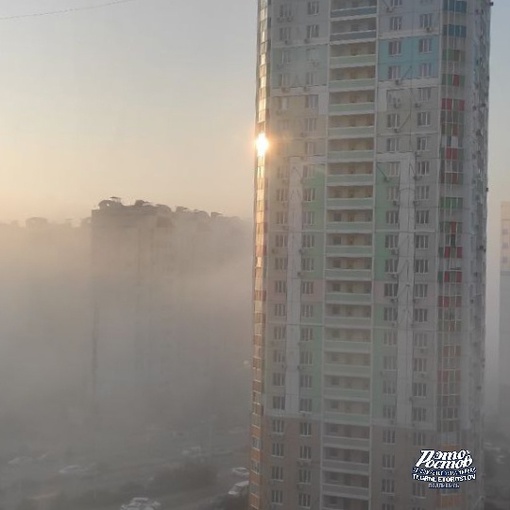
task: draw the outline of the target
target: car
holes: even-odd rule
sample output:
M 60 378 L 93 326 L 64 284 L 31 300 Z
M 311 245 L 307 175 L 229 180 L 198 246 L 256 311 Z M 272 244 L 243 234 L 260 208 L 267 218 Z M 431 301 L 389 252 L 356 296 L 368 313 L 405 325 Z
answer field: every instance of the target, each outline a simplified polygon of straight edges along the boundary
M 159 510 L 161 507 L 161 503 L 146 497 L 135 497 L 127 504 L 121 506 L 121 510 Z
M 68 476 L 76 476 L 85 475 L 89 473 L 89 468 L 83 466 L 77 465 L 69 465 L 59 470 L 59 474 L 61 475 Z
M 249 471 L 247 468 L 243 467 L 233 467 L 231 471 L 233 475 L 245 478 L 248 478 L 249 476 Z
M 234 485 L 228 492 L 228 496 L 232 498 L 240 498 L 248 495 L 249 483 L 248 479 L 245 481 L 239 482 Z
M 14 466 L 19 465 L 23 465 L 33 463 L 33 458 L 24 456 L 20 456 L 22 457 L 17 457 L 13 459 L 8 462 L 8 465 Z

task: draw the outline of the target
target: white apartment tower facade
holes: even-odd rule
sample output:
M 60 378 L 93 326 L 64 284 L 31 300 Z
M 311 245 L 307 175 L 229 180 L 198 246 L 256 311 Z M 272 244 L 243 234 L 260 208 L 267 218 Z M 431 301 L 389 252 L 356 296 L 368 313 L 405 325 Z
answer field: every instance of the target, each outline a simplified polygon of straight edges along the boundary
M 479 509 L 484 504 L 481 478 L 453 490 L 431 490 L 426 483 L 412 481 L 411 471 L 421 449 L 470 450 L 478 470 L 482 470 L 481 417 L 485 324 L 485 271 L 490 2 L 484 0 L 258 0 L 256 135 L 268 142 L 268 150 L 259 150 L 256 161 L 252 439 L 250 505 L 252 509 L 390 510 Z

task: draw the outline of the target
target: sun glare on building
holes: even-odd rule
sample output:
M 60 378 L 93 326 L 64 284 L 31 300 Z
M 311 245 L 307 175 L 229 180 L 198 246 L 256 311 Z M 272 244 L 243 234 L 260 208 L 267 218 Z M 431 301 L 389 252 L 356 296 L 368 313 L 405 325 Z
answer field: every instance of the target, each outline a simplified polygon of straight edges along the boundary
M 257 153 L 258 157 L 264 157 L 269 147 L 269 142 L 265 134 L 264 133 L 260 133 L 257 138 L 256 141 L 256 145 Z

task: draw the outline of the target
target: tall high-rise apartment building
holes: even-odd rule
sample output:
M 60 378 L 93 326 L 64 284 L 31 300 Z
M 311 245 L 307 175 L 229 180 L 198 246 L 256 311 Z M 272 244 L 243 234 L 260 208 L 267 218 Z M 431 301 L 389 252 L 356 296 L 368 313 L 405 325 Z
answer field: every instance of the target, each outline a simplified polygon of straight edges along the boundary
M 508 311 L 510 307 L 510 202 L 504 202 L 501 207 L 501 248 L 500 271 L 500 292 L 499 353 L 499 382 L 498 413 L 501 425 L 510 423 L 510 403 L 508 397 L 510 389 L 510 377 L 508 366 L 510 359 L 510 315 Z
M 485 271 L 490 0 L 258 0 L 256 129 L 259 143 L 256 165 L 252 438 L 250 501 L 251 509 L 391 510 L 480 509 L 483 501 L 481 479 L 461 484 L 459 489 L 431 490 L 425 482 L 413 481 L 411 471 L 422 449 L 469 450 L 480 472 L 482 465 L 481 418 L 484 345 Z

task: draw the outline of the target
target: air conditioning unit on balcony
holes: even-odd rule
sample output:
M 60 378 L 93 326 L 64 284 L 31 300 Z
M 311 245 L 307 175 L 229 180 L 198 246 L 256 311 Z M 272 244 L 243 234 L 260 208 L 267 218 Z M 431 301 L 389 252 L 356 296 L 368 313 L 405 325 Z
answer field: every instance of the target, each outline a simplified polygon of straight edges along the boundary
M 393 248 L 392 250 L 391 248 L 391 253 L 394 255 L 398 255 L 399 253 L 399 249 L 397 248 Z
M 394 11 L 394 7 L 392 6 L 387 6 L 386 8 L 386 12 L 389 13 L 395 12 Z
M 399 133 L 400 132 L 400 128 L 399 127 L 395 127 L 394 129 L 393 127 L 393 131 L 396 133 Z
M 433 27 L 431 26 L 427 26 L 426 29 L 427 32 L 429 33 L 433 32 Z
M 401 85 L 402 83 L 402 79 L 400 78 L 396 79 L 395 80 L 395 84 L 397 85 Z
M 419 102 L 415 102 L 414 104 L 415 108 L 421 108 L 422 104 Z

